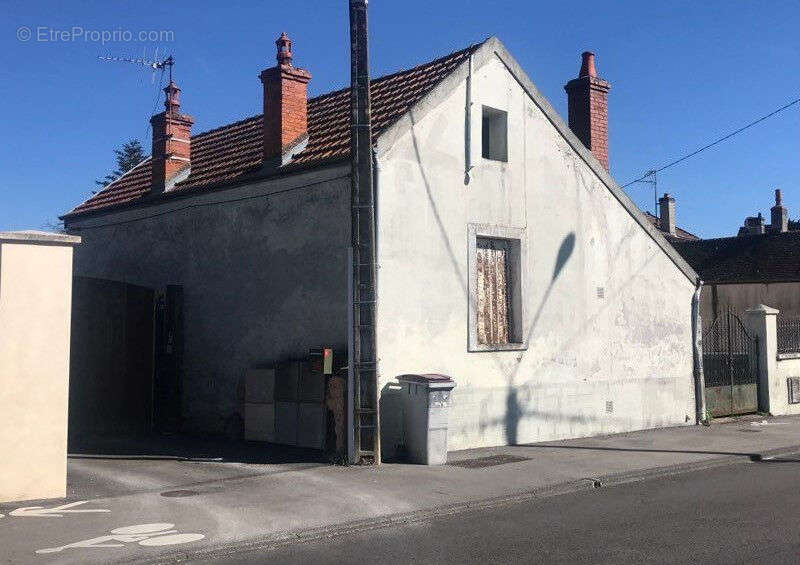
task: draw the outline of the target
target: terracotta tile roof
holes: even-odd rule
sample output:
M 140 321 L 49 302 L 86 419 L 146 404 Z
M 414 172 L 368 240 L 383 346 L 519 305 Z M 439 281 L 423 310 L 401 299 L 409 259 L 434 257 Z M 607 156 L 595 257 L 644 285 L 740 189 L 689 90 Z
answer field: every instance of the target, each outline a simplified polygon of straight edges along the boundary
M 680 255 L 685 259 L 707 284 L 720 283 L 751 283 L 800 282 L 800 230 L 790 232 L 677 242 L 672 244 Z
M 701 238 L 676 226 L 676 234 L 673 236 L 665 232 L 661 232 L 669 242 L 692 240 L 697 240 Z M 645 212 L 645 215 L 650 223 L 656 228 L 659 229 L 659 219 L 649 212 Z
M 171 192 L 211 187 L 231 182 L 257 172 L 262 163 L 262 143 L 261 114 L 216 129 L 192 136 L 191 174 L 187 179 L 175 185 Z M 480 46 L 478 44 L 413 68 L 371 80 L 373 140 L 399 118 Z M 349 100 L 350 88 L 346 88 L 319 96 L 308 101 L 308 126 L 309 140 L 303 151 L 296 155 L 289 167 L 310 166 L 325 161 L 343 159 L 349 157 Z M 129 204 L 150 193 L 151 163 L 149 158 L 69 212 L 68 217 L 123 204 Z

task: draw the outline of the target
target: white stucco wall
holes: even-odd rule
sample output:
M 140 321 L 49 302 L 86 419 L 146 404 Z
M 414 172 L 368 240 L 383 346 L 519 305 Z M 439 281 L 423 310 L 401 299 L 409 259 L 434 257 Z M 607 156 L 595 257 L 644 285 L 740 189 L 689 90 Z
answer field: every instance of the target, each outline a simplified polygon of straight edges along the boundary
M 70 313 L 72 282 L 71 272 L 73 247 L 80 239 L 63 235 L 25 232 L 0 232 L 0 411 L 3 421 L 0 431 L 0 502 L 4 501 L 62 497 L 66 495 L 68 383 L 70 347 Z
M 800 414 L 800 404 L 789 404 L 788 399 L 788 394 L 787 379 L 791 377 L 800 377 L 800 355 L 794 354 L 778 354 L 776 366 L 777 378 L 774 382 L 770 382 L 770 412 L 774 415 L 793 415 Z
M 449 449 L 540 441 L 682 424 L 694 421 L 691 318 L 692 284 L 558 132 L 497 57 L 474 70 L 472 128 L 474 170 L 469 185 L 464 183 L 465 107 L 466 85 L 461 78 L 442 100 L 412 112 L 405 130 L 379 144 L 378 232 L 379 256 L 378 351 L 382 389 L 402 373 L 434 372 L 448 374 L 457 382 L 450 411 Z M 468 352 L 469 254 L 468 225 L 477 224 L 522 230 L 527 259 L 522 268 L 525 350 Z M 508 111 L 509 163 L 481 160 L 481 105 Z M 397 433 L 388 414 L 384 422 L 384 452 L 390 456 Z M 556 277 L 557 256 L 574 236 L 574 248 Z

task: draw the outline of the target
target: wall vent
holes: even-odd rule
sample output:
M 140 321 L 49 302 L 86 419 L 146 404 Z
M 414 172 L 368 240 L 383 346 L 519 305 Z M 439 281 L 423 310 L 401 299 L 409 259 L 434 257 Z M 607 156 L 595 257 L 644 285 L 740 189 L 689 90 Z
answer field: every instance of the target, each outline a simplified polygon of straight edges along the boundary
M 605 409 L 606 413 L 613 413 L 614 407 L 613 401 L 606 401 L 605 405 Z
M 597 292 L 597 296 L 599 299 L 603 299 L 605 296 L 605 291 L 604 287 L 597 287 L 596 292 Z
M 800 403 L 800 377 L 787 377 L 788 401 L 789 404 L 796 404 Z

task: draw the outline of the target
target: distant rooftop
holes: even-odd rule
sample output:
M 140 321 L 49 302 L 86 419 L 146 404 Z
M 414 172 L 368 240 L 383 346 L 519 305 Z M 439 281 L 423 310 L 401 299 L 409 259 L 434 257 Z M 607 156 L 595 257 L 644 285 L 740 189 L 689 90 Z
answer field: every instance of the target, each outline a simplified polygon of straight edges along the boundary
M 746 283 L 800 282 L 800 232 L 791 231 L 780 233 L 768 233 L 760 235 L 746 235 L 716 239 L 672 241 L 673 245 L 680 255 L 685 259 L 707 284 Z
M 696 240 L 700 239 L 699 237 L 691 233 L 676 226 L 674 235 L 661 231 L 665 238 L 672 243 L 677 241 Z M 655 228 L 660 230 L 659 218 L 646 211 L 644 213 L 648 220 Z

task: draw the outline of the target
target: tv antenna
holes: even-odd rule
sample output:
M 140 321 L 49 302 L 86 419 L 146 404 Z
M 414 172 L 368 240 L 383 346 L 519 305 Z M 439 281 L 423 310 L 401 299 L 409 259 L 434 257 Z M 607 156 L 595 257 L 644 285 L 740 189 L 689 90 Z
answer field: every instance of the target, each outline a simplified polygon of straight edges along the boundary
M 155 71 L 159 69 L 163 70 L 168 69 L 170 83 L 172 80 L 172 70 L 175 62 L 173 56 L 169 55 L 165 59 L 161 60 L 148 60 L 143 57 L 137 58 L 110 56 L 98 56 L 98 59 L 102 61 L 113 62 L 123 62 L 149 67 L 153 70 L 153 77 L 151 82 L 154 82 Z
M 108 62 L 120 62 L 138 65 L 152 69 L 151 84 L 155 84 L 155 74 L 157 70 L 161 71 L 160 81 L 158 87 L 155 92 L 153 102 L 153 107 L 150 114 L 154 114 L 158 104 L 159 92 L 163 83 L 164 71 L 168 69 L 169 77 L 169 82 L 172 83 L 173 77 L 173 68 L 175 61 L 171 54 L 163 59 L 158 59 L 158 48 L 155 49 L 152 61 L 144 56 L 138 58 L 115 56 L 110 55 L 106 56 L 98 56 L 98 60 Z M 150 129 L 150 123 L 148 122 L 145 135 L 145 139 Z

